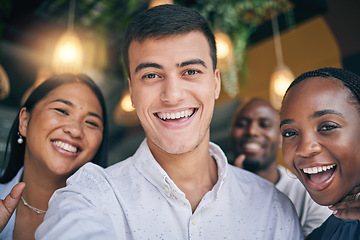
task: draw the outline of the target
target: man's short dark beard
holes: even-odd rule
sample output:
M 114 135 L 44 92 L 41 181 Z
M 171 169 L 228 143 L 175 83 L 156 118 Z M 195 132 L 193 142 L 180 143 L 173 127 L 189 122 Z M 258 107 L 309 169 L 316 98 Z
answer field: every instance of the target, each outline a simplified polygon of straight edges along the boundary
M 261 170 L 262 170 L 262 167 L 260 162 L 259 161 L 247 160 L 245 159 L 243 163 L 243 169 L 247 170 L 251 172 L 256 173 Z

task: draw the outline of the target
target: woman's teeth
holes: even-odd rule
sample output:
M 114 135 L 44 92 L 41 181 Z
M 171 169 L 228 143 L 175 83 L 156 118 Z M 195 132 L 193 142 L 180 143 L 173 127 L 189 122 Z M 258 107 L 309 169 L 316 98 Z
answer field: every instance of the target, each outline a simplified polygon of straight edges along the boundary
M 173 119 L 177 119 L 185 117 L 188 117 L 192 115 L 194 111 L 194 109 L 190 110 L 187 110 L 179 112 L 173 113 L 157 113 L 157 115 L 160 119 L 164 120 Z
M 67 151 L 70 152 L 76 153 L 78 151 L 77 147 L 75 147 L 69 144 L 59 141 L 55 141 L 52 143 L 58 147 Z
M 326 171 L 333 168 L 333 167 L 337 165 L 336 164 L 332 164 L 330 165 L 318 167 L 306 168 L 303 169 L 303 171 L 304 173 L 309 174 L 316 174 L 320 172 Z

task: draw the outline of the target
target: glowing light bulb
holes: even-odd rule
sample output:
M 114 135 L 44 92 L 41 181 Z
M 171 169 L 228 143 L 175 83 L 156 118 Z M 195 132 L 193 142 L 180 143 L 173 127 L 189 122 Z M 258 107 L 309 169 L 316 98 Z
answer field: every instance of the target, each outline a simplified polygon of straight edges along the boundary
M 77 35 L 73 32 L 66 32 L 59 40 L 55 50 L 53 61 L 53 67 L 56 73 L 72 72 L 75 73 L 81 71 L 82 63 L 82 51 L 81 42 Z
M 131 112 L 135 110 L 135 108 L 133 108 L 131 98 L 129 93 L 128 93 L 124 95 L 122 100 L 121 101 L 121 107 L 124 111 L 129 112 Z
M 219 59 L 223 59 L 227 58 L 232 50 L 232 44 L 231 40 L 228 35 L 222 32 L 219 32 L 215 34 L 216 45 L 217 49 L 217 55 Z
M 285 93 L 287 89 L 291 83 L 294 79 L 294 75 L 289 68 L 285 66 L 281 66 L 276 69 L 271 76 L 270 85 L 270 99 L 272 104 L 276 109 L 280 109 L 282 100 Z

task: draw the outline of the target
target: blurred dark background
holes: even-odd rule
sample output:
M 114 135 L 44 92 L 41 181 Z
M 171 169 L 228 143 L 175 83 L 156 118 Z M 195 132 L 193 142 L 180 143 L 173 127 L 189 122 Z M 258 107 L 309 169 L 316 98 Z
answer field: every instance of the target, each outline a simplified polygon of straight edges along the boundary
M 118 162 L 133 154 L 136 149 L 145 136 L 134 114 L 118 111 L 116 118 L 115 111 L 123 95 L 127 90 L 126 76 L 121 63 L 121 45 L 124 29 L 133 16 L 149 7 L 150 1 L 140 0 L 77 0 L 75 5 L 74 30 L 79 36 L 83 44 L 85 66 L 83 71 L 92 77 L 100 87 L 105 95 L 109 112 L 110 126 L 110 163 Z M 52 74 L 48 67 L 51 63 L 51 55 L 59 38 L 68 29 L 69 0 L 0 0 L 0 63 L 8 76 L 10 84 L 10 94 L 4 99 L 0 100 L 0 161 L 5 148 L 7 133 L 26 93 L 34 84 L 38 80 Z M 281 33 L 287 33 L 321 18 L 330 30 L 339 50 L 339 65 L 360 74 L 360 18 L 358 13 L 360 9 L 360 0 L 294 0 L 289 2 L 292 8 L 285 13 L 279 12 L 279 25 Z M 211 140 L 220 145 L 228 155 L 231 161 L 232 157 L 228 140 L 232 113 L 241 102 L 250 95 L 257 95 L 257 89 L 268 88 L 266 79 L 243 95 L 241 91 L 234 97 L 229 97 L 224 91 L 216 104 L 214 116 L 211 126 Z M 222 19 L 220 2 L 226 2 L 230 4 L 241 1 L 213 1 L 213 6 L 208 1 L 182 0 L 173 3 L 196 9 L 202 13 L 206 13 L 212 27 L 219 26 Z M 272 35 L 271 20 L 265 17 L 251 26 L 251 33 L 247 39 L 247 47 L 249 51 L 272 41 Z M 245 16 L 240 14 L 239 18 L 249 19 L 249 15 Z M 223 16 L 224 22 L 232 20 L 226 19 L 226 11 Z M 294 71 L 298 75 L 304 67 Z M 245 87 L 251 85 L 250 79 Z M 299 47 L 306 49 L 300 42 Z M 308 38 L 317 38 L 316 34 Z M 296 56 L 287 56 L 287 58 L 296 58 Z M 275 65 L 274 60 L 269 65 Z M 263 69 L 260 65 L 256 69 Z M 219 9 L 215 8 L 218 3 Z

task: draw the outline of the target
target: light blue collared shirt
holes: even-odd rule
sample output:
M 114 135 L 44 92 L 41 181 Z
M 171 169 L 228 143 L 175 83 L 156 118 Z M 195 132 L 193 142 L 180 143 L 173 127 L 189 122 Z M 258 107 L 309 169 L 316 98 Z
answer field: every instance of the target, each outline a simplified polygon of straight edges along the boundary
M 35 234 L 36 239 L 173 239 L 290 239 L 303 239 L 302 231 L 294 208 L 289 199 L 275 188 L 273 184 L 249 172 L 229 165 L 224 154 L 217 145 L 210 143 L 210 154 L 216 161 L 218 168 L 218 180 L 211 191 L 207 192 L 193 213 L 191 206 L 185 195 L 170 178 L 153 157 L 145 139 L 133 156 L 106 169 L 100 167 L 91 163 L 87 163 L 68 179 L 66 187 L 55 192 L 49 203 L 49 207 L 44 220 Z

